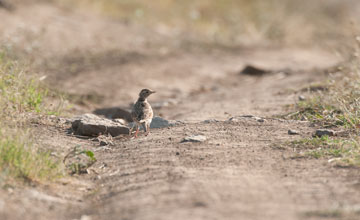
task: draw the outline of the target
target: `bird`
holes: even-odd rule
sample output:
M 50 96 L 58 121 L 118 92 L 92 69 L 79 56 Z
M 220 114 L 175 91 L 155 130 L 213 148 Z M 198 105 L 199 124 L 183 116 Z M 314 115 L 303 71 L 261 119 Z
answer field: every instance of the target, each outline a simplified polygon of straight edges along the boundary
M 135 139 L 136 138 L 139 131 L 139 126 L 141 126 L 144 128 L 145 136 L 149 135 L 150 129 L 150 124 L 152 120 L 153 116 L 153 111 L 151 105 L 147 102 L 147 98 L 152 94 L 156 92 L 155 91 L 148 89 L 142 89 L 139 94 L 139 96 L 137 100 L 133 106 L 131 112 L 131 116 L 133 120 L 135 123 L 131 130 L 131 132 L 136 125 Z

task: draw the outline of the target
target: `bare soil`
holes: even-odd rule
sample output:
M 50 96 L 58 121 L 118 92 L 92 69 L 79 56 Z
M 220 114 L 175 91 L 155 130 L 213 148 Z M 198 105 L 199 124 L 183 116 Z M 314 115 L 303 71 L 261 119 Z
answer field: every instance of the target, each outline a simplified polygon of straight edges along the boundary
M 184 39 L 171 33 L 146 28 L 89 14 L 71 11 L 46 4 L 17 5 L 14 11 L 0 10 L 0 36 L 15 50 L 19 50 L 34 60 L 33 66 L 40 74 L 48 76 L 48 83 L 56 89 L 67 92 L 76 102 L 70 113 L 79 114 L 106 108 L 119 107 L 128 110 L 142 88 L 151 88 L 158 92 L 148 99 L 154 107 L 155 114 L 167 119 L 179 120 L 184 123 L 174 127 L 152 130 L 149 136 L 140 135 L 137 139 L 122 137 L 113 138 L 114 145 L 101 147 L 97 141 L 72 136 L 66 132 L 70 125 L 50 116 L 32 125 L 38 136 L 37 141 L 55 149 L 60 159 L 75 146 L 79 145 L 95 152 L 97 161 L 89 170 L 89 174 L 71 176 L 58 180 L 54 183 L 33 183 L 29 185 L 5 185 L 0 191 L 0 219 L 218 219 L 275 219 L 280 220 L 303 219 L 360 219 L 360 170 L 356 168 L 337 168 L 325 159 L 296 158 L 294 150 L 288 141 L 310 136 L 316 128 L 305 122 L 277 119 L 274 115 L 286 113 L 285 105 L 294 103 L 301 93 L 296 92 L 308 84 L 325 79 L 324 69 L 335 65 L 340 61 L 334 54 L 316 49 L 257 47 L 225 48 L 206 45 L 186 45 Z M 273 71 L 260 77 L 241 75 L 240 71 L 248 64 Z M 182 138 L 194 134 L 206 135 L 207 141 L 200 143 L 181 143 Z M 264 123 L 249 117 L 241 117 L 230 122 L 229 118 L 242 115 L 252 115 L 264 118 Z M 286 133 L 290 129 L 298 130 L 300 135 L 291 136 Z

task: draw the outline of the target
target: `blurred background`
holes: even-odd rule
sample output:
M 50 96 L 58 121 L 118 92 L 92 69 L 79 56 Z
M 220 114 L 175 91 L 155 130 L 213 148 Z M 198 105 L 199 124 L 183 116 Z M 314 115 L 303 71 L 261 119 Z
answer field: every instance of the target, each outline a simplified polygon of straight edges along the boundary
M 220 79 L 235 73 L 249 63 L 256 64 L 264 68 L 281 69 L 299 69 L 331 66 L 353 53 L 359 20 L 360 2 L 355 0 L 302 0 L 224 0 L 220 1 L 204 0 L 161 0 L 155 1 L 135 0 L 0 0 L 0 44 L 9 56 L 28 64 L 31 70 L 42 77 L 54 89 L 59 91 L 76 104 L 72 109 L 76 112 L 83 112 L 103 107 L 121 106 L 128 109 L 131 101 L 135 99 L 140 89 L 146 87 L 161 91 L 153 100 L 160 106 L 176 103 L 192 95 L 218 89 Z
M 355 0 L 320 0 L 315 2 L 310 0 L 299 1 L 293 0 L 224 0 L 220 1 L 206 0 L 189 1 L 163 0 L 152 2 L 141 0 L 128 1 L 124 0 L 83 0 L 75 1 L 58 0 L 62 5 L 70 8 L 75 7 L 94 12 L 125 22 L 139 24 L 154 28 L 165 33 L 181 36 L 190 41 L 212 43 L 223 45 L 237 45 L 265 43 L 283 45 L 327 46 L 335 41 L 340 40 L 345 36 L 351 34 L 359 20 L 359 3 Z

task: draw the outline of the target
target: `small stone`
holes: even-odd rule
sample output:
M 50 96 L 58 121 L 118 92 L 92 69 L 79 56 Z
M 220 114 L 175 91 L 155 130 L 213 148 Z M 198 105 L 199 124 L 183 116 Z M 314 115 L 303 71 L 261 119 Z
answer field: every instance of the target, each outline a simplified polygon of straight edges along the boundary
M 112 136 L 103 135 L 99 135 L 97 138 L 98 142 L 99 140 L 99 145 L 101 146 L 114 145 L 113 141 Z
M 214 119 L 207 119 L 209 120 L 205 120 L 202 122 L 206 124 L 220 122 L 218 120 Z
M 288 131 L 289 136 L 290 135 L 298 135 L 299 133 L 299 131 L 290 129 Z
M 335 136 L 336 134 L 336 132 L 332 130 L 328 129 L 320 129 L 316 130 L 316 131 L 314 135 L 316 137 L 321 137 L 326 135 L 329 136 Z
M 151 124 L 150 123 L 150 128 L 160 128 L 176 126 L 177 124 L 181 124 L 183 122 L 177 121 L 167 120 L 157 116 L 153 118 Z
M 59 124 L 64 124 L 68 123 L 68 120 L 64 118 L 59 118 L 57 119 Z
M 191 136 L 185 137 L 181 142 L 181 143 L 186 142 L 203 142 L 207 140 L 206 136 L 200 135 L 193 135 Z
M 265 122 L 265 119 L 258 117 L 254 117 L 254 119 L 258 122 Z
M 240 71 L 240 74 L 248 75 L 253 76 L 262 76 L 268 73 L 271 73 L 271 71 L 259 68 L 251 65 L 246 65 L 248 66 L 245 66 L 243 70 Z
M 301 95 L 298 97 L 299 101 L 305 101 L 306 100 L 305 96 Z
M 107 146 L 108 145 L 107 141 L 103 140 L 101 140 L 99 144 L 101 145 L 99 146 Z
M 302 117 L 301 115 L 300 121 L 308 121 L 308 119 L 303 115 Z
M 243 115 L 239 116 L 232 117 L 227 121 L 238 122 L 246 118 L 248 118 L 256 120 L 257 122 L 261 122 L 261 123 L 266 121 L 266 120 L 260 117 L 255 116 L 251 115 Z
M 228 121 L 233 122 L 238 122 L 239 120 L 239 118 L 237 117 L 232 117 L 228 119 Z
M 251 115 L 240 115 L 242 116 L 238 116 L 240 117 L 249 118 L 253 118 L 257 116 Z
M 177 157 L 179 155 L 181 154 L 178 152 L 176 152 Z

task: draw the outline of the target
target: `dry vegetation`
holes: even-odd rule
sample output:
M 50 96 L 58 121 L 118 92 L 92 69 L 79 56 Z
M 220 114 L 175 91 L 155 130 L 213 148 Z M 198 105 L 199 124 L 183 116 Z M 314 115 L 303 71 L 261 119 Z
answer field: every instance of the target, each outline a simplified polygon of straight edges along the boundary
M 154 27 L 160 32 L 181 37 L 186 36 L 187 40 L 197 43 L 207 43 L 231 46 L 238 45 L 254 45 L 259 43 L 263 44 L 280 45 L 321 47 L 336 46 L 337 41 L 344 39 L 348 32 L 350 6 L 342 1 L 333 1 L 323 0 L 314 2 L 310 0 L 301 1 L 287 0 L 231 0 L 217 1 L 207 0 L 189 1 L 161 0 L 153 2 L 142 0 L 106 0 L 102 1 L 86 0 L 74 1 L 64 0 L 56 0 L 67 7 L 91 9 L 96 12 L 128 22 Z
M 0 106 L 1 110 L 0 117 L 1 122 L 0 137 L 0 170 L 3 179 L 19 178 L 28 181 L 39 181 L 53 178 L 57 176 L 61 175 L 61 169 L 58 162 L 54 161 L 54 159 L 50 157 L 50 153 L 40 149 L 40 147 L 31 140 L 31 130 L 29 130 L 29 119 L 37 114 L 49 113 L 49 108 L 45 106 L 44 101 L 48 96 L 47 89 L 40 83 L 40 79 L 33 74 L 29 73 L 24 66 L 8 58 L 5 52 L 2 52 L 0 56 Z
M 295 104 L 294 111 L 285 117 L 298 120 L 307 120 L 318 126 L 325 128 L 335 129 L 348 136 L 347 138 L 337 137 L 309 138 L 294 142 L 289 145 L 306 149 L 310 147 L 312 149 L 304 154 L 317 158 L 322 157 L 329 157 L 338 158 L 334 161 L 339 162 L 343 165 L 349 165 L 360 166 L 360 139 L 359 137 L 360 127 L 360 61 L 358 56 L 360 49 L 360 38 L 356 36 L 355 46 L 348 61 L 345 61 L 337 67 L 328 71 L 329 77 L 325 82 L 315 85 L 310 85 L 307 90 L 309 91 L 308 98 Z

